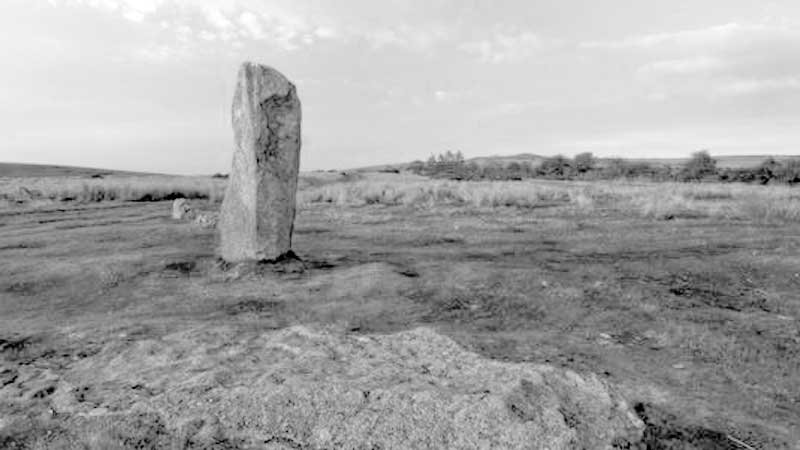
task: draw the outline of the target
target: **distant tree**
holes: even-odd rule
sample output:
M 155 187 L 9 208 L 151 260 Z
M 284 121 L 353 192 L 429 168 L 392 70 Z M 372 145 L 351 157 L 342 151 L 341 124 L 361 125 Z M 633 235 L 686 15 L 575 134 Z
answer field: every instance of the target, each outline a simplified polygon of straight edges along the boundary
M 483 179 L 494 180 L 499 180 L 504 179 L 505 168 L 495 161 L 490 161 L 484 165 L 481 170 L 481 176 Z
M 481 168 L 475 161 L 471 161 L 465 164 L 463 168 L 464 172 L 464 179 L 471 180 L 478 180 L 484 177 Z
M 431 156 L 426 163 L 423 171 L 426 175 L 434 177 L 456 179 L 464 179 L 464 169 L 465 163 L 463 155 L 459 150 L 455 152 L 448 150 L 446 152 Z
M 770 157 L 762 162 L 755 170 L 755 178 L 762 184 L 768 184 L 773 179 L 777 178 L 781 175 L 782 169 L 781 164 L 777 162 L 774 158 Z
M 800 183 L 800 160 L 796 159 L 791 159 L 793 160 L 789 160 L 783 165 L 781 173 L 781 181 L 792 184 Z
M 505 167 L 505 174 L 504 178 L 512 180 L 520 180 L 524 178 L 525 174 L 525 169 L 523 164 L 517 161 L 513 161 Z
M 409 164 L 408 169 L 410 171 L 413 173 L 418 174 L 418 175 L 423 173 L 425 168 L 425 164 L 423 161 L 419 160 L 415 160 Z
M 590 171 L 594 169 L 596 164 L 596 160 L 591 152 L 584 152 L 576 155 L 573 159 L 573 166 L 575 170 L 579 173 L 585 173 Z
M 599 171 L 599 177 L 606 179 L 629 178 L 645 178 L 656 179 L 664 181 L 670 178 L 670 171 L 669 167 L 656 167 L 645 162 L 627 161 L 621 158 L 611 158 Z
M 538 168 L 538 173 L 543 176 L 554 178 L 566 178 L 571 175 L 572 168 L 569 160 L 562 155 L 557 155 L 555 156 L 544 159 Z
M 716 162 L 705 149 L 704 150 L 693 153 L 689 161 L 684 166 L 680 177 L 685 180 L 699 180 L 717 174 Z

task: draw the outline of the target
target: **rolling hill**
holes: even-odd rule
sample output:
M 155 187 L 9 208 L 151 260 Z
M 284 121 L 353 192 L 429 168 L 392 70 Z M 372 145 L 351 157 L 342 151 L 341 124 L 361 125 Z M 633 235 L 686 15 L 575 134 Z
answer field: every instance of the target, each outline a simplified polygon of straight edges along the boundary
M 114 175 L 157 175 L 155 174 L 138 172 L 114 170 L 95 168 L 40 164 L 16 163 L 4 163 L 0 162 L 0 177 L 20 178 L 25 177 L 84 177 Z
M 758 166 L 768 158 L 772 158 L 780 163 L 790 160 L 800 160 L 800 155 L 724 155 L 718 156 L 712 154 L 719 168 L 750 168 Z M 515 155 L 499 155 L 475 157 L 466 159 L 467 164 L 473 162 L 482 167 L 493 164 L 504 166 L 513 163 L 528 163 L 534 166 L 539 164 L 548 157 L 536 154 L 524 153 Z M 655 166 L 679 166 L 687 162 L 689 158 L 620 158 L 626 161 L 634 163 L 644 163 Z M 410 162 L 378 165 L 353 169 L 362 172 L 373 172 L 391 170 L 404 170 L 410 166 Z M 616 158 L 601 157 L 596 159 L 601 166 Z

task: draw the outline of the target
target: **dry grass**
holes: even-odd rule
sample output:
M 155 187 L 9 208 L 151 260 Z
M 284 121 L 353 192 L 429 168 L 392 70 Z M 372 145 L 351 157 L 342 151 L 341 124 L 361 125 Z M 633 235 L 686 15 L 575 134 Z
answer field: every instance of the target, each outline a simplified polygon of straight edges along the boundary
M 178 198 L 221 200 L 224 192 L 224 181 L 205 177 L 157 176 L 117 176 L 104 178 L 67 177 L 63 178 L 44 177 L 36 178 L 12 178 L 0 179 L 0 200 L 4 200 L 8 203 L 75 202 L 85 203 L 105 201 L 157 201 Z
M 302 205 L 328 203 L 341 206 L 378 205 L 394 206 L 401 205 L 428 208 L 447 206 L 482 208 L 532 208 L 562 205 L 570 205 L 582 211 L 608 208 L 633 213 L 641 217 L 660 220 L 704 218 L 727 219 L 753 219 L 761 221 L 785 220 L 800 221 L 800 193 L 788 186 L 767 186 L 716 184 L 603 182 L 558 182 L 536 181 L 514 182 L 473 182 L 368 180 L 349 183 L 335 183 L 302 191 L 299 198 Z
M 569 207 L 580 212 L 615 210 L 654 220 L 691 219 L 753 220 L 763 223 L 778 221 L 800 222 L 800 192 L 790 186 L 765 186 L 738 184 L 701 184 L 633 182 L 628 181 L 568 182 L 533 180 L 521 182 L 457 182 L 426 179 L 401 175 L 361 176 L 343 176 L 339 174 L 315 174 L 301 176 L 299 199 L 300 207 L 323 203 L 341 206 L 382 205 L 387 206 L 404 206 L 427 209 L 450 207 L 483 209 L 506 208 L 528 209 L 559 206 Z M 222 200 L 226 181 L 205 177 L 133 176 L 114 176 L 105 178 L 89 179 L 82 177 L 54 178 L 0 178 L 0 204 L 66 202 L 87 203 L 105 201 L 158 201 L 178 198 Z

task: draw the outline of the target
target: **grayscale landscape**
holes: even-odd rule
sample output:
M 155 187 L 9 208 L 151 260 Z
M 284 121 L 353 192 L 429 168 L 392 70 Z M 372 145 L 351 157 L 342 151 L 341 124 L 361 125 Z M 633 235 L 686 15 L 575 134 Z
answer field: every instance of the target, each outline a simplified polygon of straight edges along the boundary
M 0 450 L 212 449 L 245 450 L 535 449 L 540 450 L 800 450 L 800 64 L 800 4 L 781 0 L 762 4 L 745 0 L 464 2 L 259 0 L 9 0 L 0 12 L 0 233 Z

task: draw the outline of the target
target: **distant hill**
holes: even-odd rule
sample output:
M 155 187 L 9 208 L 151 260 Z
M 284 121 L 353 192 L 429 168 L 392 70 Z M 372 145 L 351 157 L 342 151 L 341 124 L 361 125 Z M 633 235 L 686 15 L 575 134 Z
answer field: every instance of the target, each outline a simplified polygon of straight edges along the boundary
M 751 168 L 756 167 L 763 163 L 766 159 L 771 158 L 779 162 L 783 162 L 791 160 L 800 160 L 800 155 L 724 155 L 718 156 L 711 154 L 712 158 L 716 160 L 718 168 Z M 690 158 L 638 158 L 626 159 L 629 161 L 647 163 L 653 165 L 678 166 L 686 163 Z
M 790 160 L 800 160 L 800 155 L 725 155 L 719 156 L 712 154 L 719 168 L 749 168 L 756 167 L 768 158 L 772 158 L 780 163 Z M 473 162 L 482 167 L 492 164 L 505 166 L 514 162 L 521 163 L 528 163 L 534 166 L 538 165 L 548 156 L 524 153 L 515 155 L 505 156 L 498 155 L 467 158 L 466 163 Z M 620 158 L 628 162 L 637 163 L 644 163 L 655 166 L 679 166 L 684 164 L 689 160 L 688 156 L 684 158 Z M 373 172 L 393 170 L 403 170 L 408 168 L 410 162 L 403 163 L 379 165 L 353 169 L 360 172 Z M 599 157 L 598 162 L 601 166 L 616 158 Z
M 541 163 L 546 157 L 538 155 L 525 153 L 516 155 L 506 156 L 497 155 L 480 157 L 468 158 L 464 161 L 468 163 L 473 162 L 482 167 L 491 164 L 507 165 L 513 162 L 528 163 L 535 165 Z M 354 169 L 350 169 L 360 172 L 374 172 L 396 170 L 406 170 L 411 164 L 411 162 L 405 162 L 401 163 L 377 165 L 373 166 L 361 167 Z
M 85 177 L 115 175 L 157 175 L 150 173 L 134 172 L 104 169 L 54 165 L 17 163 L 0 163 L 0 177 L 10 177 L 14 178 L 27 177 Z

